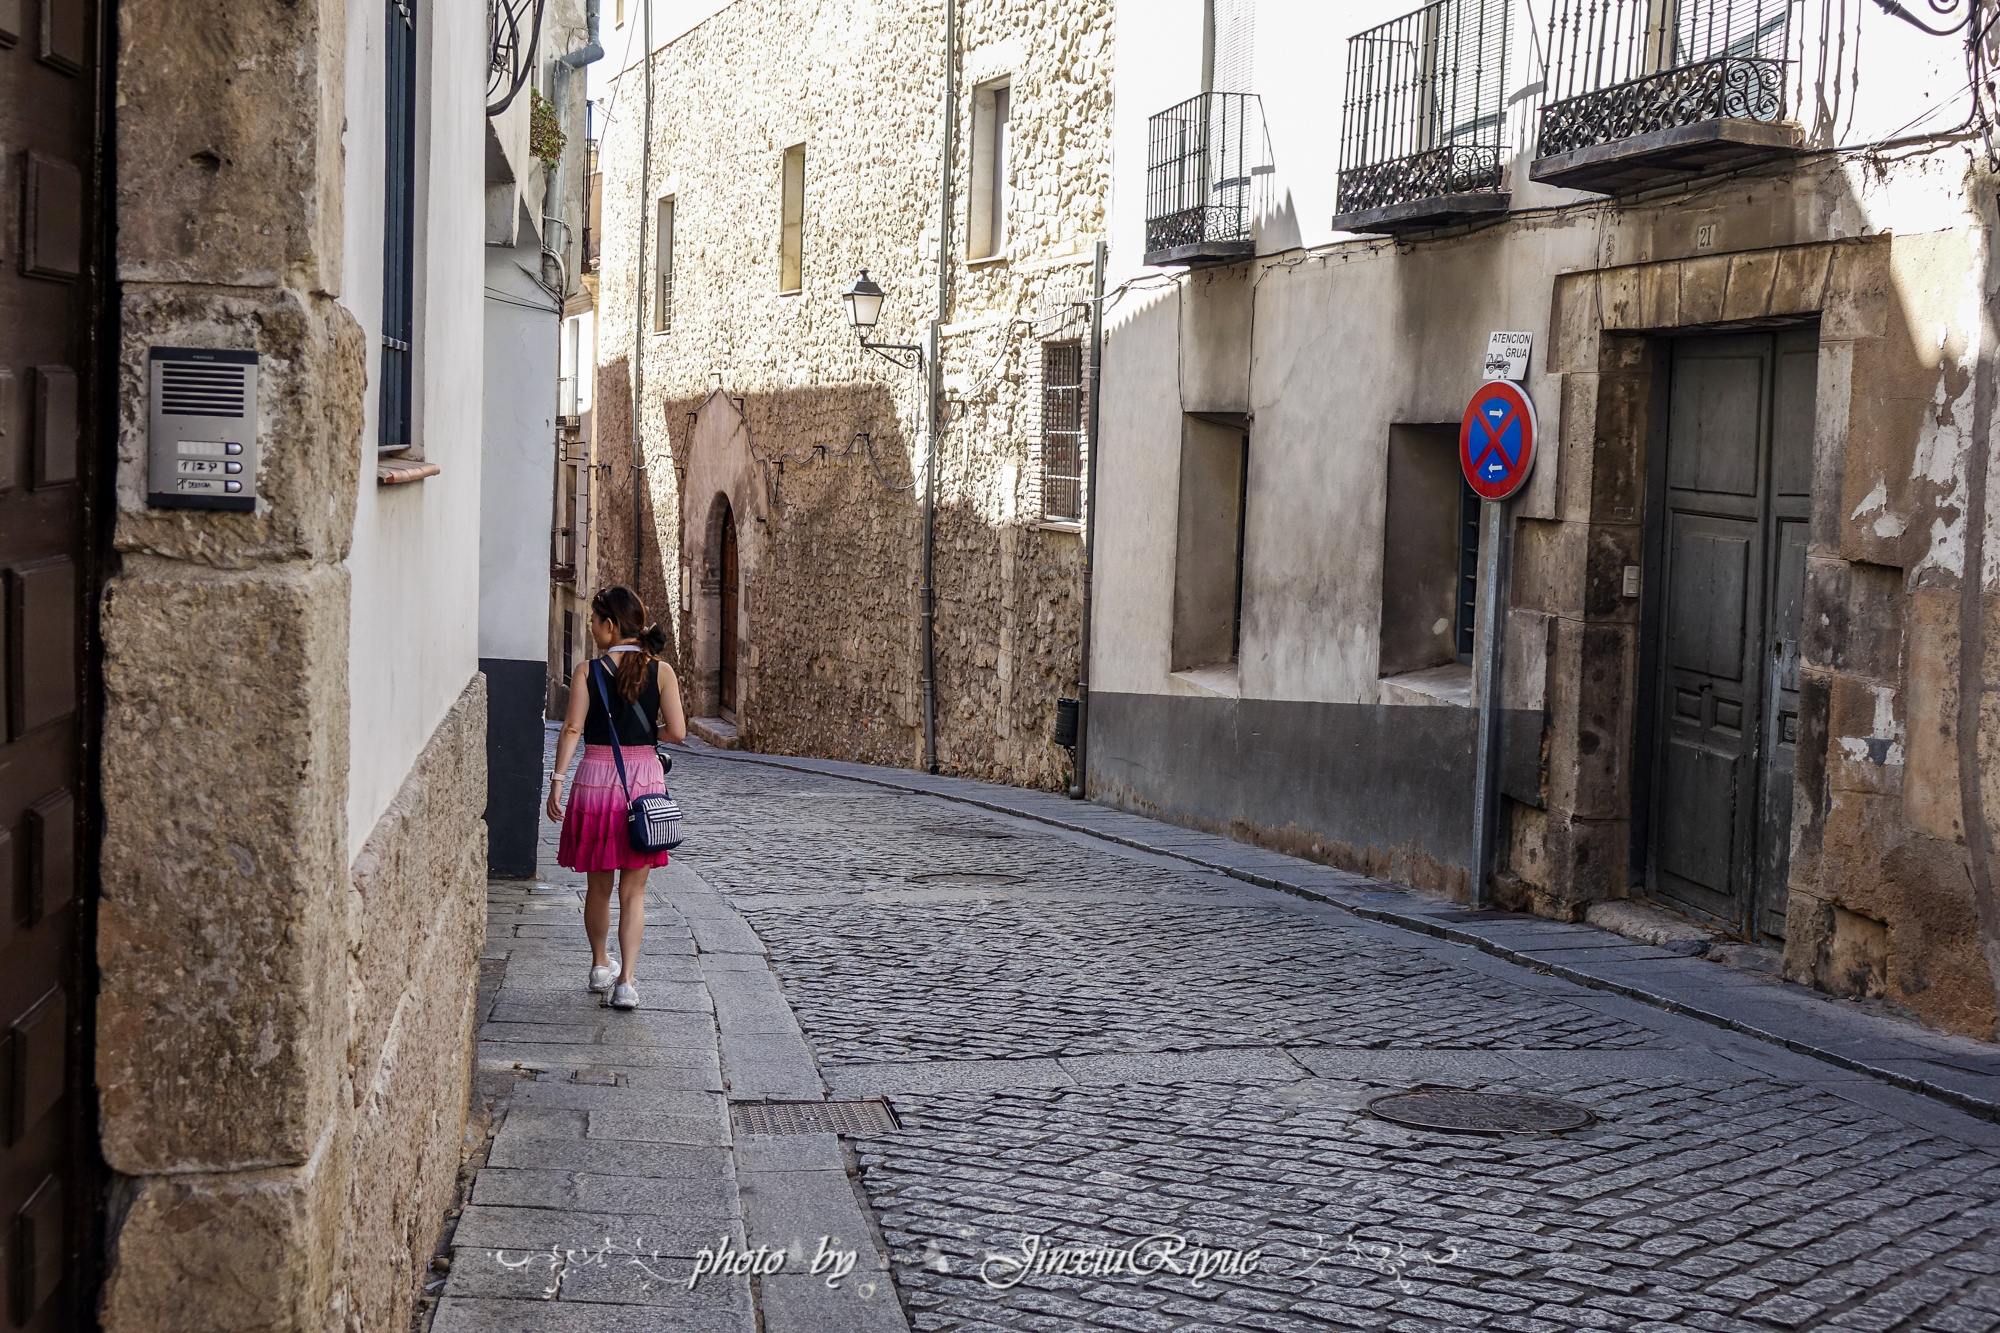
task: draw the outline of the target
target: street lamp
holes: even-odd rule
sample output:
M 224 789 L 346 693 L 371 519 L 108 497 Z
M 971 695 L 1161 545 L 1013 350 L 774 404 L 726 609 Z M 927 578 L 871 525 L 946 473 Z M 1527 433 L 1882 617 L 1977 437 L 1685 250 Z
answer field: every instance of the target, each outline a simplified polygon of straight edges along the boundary
M 849 324 L 860 334 L 860 345 L 907 370 L 919 370 L 923 363 L 923 349 L 917 345 L 876 343 L 868 335 L 878 322 L 886 294 L 870 277 L 864 267 L 857 278 L 841 295 L 846 304 Z

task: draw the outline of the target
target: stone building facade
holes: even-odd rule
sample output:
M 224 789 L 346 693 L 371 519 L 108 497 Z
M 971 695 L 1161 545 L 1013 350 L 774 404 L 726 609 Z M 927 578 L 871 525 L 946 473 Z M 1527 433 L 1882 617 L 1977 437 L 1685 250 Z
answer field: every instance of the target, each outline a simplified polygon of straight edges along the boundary
M 102 1273 L 78 1272 L 73 1290 L 110 1331 L 403 1328 L 454 1188 L 470 1078 L 472 1005 L 483 932 L 485 689 L 477 667 L 485 11 L 467 0 L 401 6 L 372 0 L 305 0 L 253 11 L 221 3 L 122 4 L 115 68 L 120 343 L 105 349 L 117 401 L 102 478 L 116 557 L 101 593 L 101 839 L 92 1051 L 108 1214 L 71 1213 L 106 1255 Z M 148 499 L 149 353 L 163 347 L 249 352 L 259 373 L 248 510 L 163 508 Z M 409 346 L 411 416 L 388 393 L 397 343 Z M 415 246 L 398 250 L 388 232 L 405 215 Z M 392 115 L 399 79 L 413 99 Z
M 910 764 L 923 762 L 921 606 L 926 379 L 858 347 L 839 295 L 865 267 L 888 294 L 876 340 L 924 346 L 939 303 L 939 212 L 947 50 L 943 4 L 735 0 L 686 30 L 654 33 L 651 157 L 643 156 L 644 69 L 636 60 L 618 76 L 601 142 L 603 245 L 598 310 L 597 549 L 606 582 L 636 577 L 649 606 L 671 621 L 693 716 L 755 748 Z M 1083 548 L 1075 432 L 1087 306 L 1109 184 L 1110 5 L 958 3 L 953 69 L 957 92 L 942 348 L 944 423 L 938 448 L 935 540 L 937 761 L 950 771 L 1050 787 L 1068 781 L 1067 753 L 1050 742 L 1056 699 L 1076 692 Z M 634 469 L 630 408 L 638 379 L 642 449 Z
M 1236 5 L 1233 39 L 1193 0 L 1150 0 L 1120 29 L 1114 278 L 1127 286 L 1107 322 L 1088 789 L 1091 794 L 1348 867 L 1570 920 L 1604 899 L 1647 898 L 1780 953 L 1786 975 L 1840 994 L 1874 996 L 1949 1029 L 1994 1038 L 2000 930 L 1990 860 L 2000 776 L 1995 607 L 2000 541 L 1990 518 L 1993 173 L 1984 146 L 1955 132 L 1971 116 L 1964 39 L 1931 37 L 1877 10 L 1763 5 L 1754 35 L 1731 26 L 1752 6 L 1686 0 L 1674 54 L 1657 47 L 1599 88 L 1588 81 L 1625 54 L 1561 46 L 1585 29 L 1558 0 L 1531 32 L 1518 6 Z M 1248 96 L 1269 135 L 1264 188 L 1244 205 L 1241 230 L 1172 253 L 1143 182 L 1150 132 L 1203 90 Z M 1435 85 L 1448 114 L 1397 146 L 1331 132 L 1343 113 L 1394 125 L 1395 104 L 1368 101 L 1370 62 L 1438 14 L 1516 55 L 1472 105 L 1459 85 Z M 1539 459 L 1507 507 L 1500 565 L 1485 510 L 1459 477 L 1461 424 L 1497 330 L 1532 335 L 1522 386 L 1539 419 Z M 1497 848 L 1491 877 L 1474 884 L 1478 669 L 1491 642 L 1498 652 Z M 1671 82 L 1696 90 L 1730 70 L 1770 81 L 1767 103 L 1648 98 Z M 1350 105 L 1302 50 L 1324 51 L 1352 39 Z M 1205 80 L 1203 51 L 1236 49 L 1236 87 Z M 1240 591 L 1231 646 L 1228 599 L 1200 599 L 1233 571 Z M 1452 190 L 1426 186 L 1446 150 L 1464 171 Z

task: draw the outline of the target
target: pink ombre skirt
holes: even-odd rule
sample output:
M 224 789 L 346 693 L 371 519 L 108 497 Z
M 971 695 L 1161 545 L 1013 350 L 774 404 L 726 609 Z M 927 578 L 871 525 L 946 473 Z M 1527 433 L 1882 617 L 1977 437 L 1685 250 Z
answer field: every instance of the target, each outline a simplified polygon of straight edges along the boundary
M 633 850 L 628 835 L 626 817 L 629 802 L 609 745 L 586 745 L 569 792 L 560 835 L 558 861 L 563 867 L 582 872 L 653 868 L 668 865 L 670 855 L 664 851 L 648 854 Z M 624 746 L 622 752 L 631 797 L 665 791 L 665 776 L 652 746 Z

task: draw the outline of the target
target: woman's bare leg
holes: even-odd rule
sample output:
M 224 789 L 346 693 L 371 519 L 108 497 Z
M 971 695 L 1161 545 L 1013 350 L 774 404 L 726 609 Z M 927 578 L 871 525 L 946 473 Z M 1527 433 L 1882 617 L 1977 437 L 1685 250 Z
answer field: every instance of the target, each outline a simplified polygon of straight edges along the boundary
M 587 873 L 587 890 L 584 911 L 584 922 L 587 936 L 592 952 L 593 966 L 605 966 L 609 964 L 607 945 L 610 923 L 610 903 L 615 873 L 610 871 L 593 871 Z
M 621 950 L 619 982 L 632 983 L 642 942 L 645 922 L 644 893 L 649 872 L 648 867 L 620 871 L 619 882 L 620 912 L 618 933 Z

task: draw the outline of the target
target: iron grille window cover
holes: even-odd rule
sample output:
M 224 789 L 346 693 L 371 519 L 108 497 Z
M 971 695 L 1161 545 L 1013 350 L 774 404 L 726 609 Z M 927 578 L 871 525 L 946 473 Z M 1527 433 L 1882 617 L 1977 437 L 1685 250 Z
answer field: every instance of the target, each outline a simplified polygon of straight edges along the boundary
M 1537 153 L 1545 158 L 1666 129 L 1714 120 L 1739 119 L 1773 124 L 1786 120 L 1795 100 L 1789 55 L 1793 17 L 1800 0 L 1557 0 L 1550 22 L 1547 100 L 1542 111 Z
M 1082 519 L 1083 413 L 1083 350 L 1080 342 L 1044 342 L 1042 360 L 1041 464 L 1044 519 L 1074 523 Z
M 1349 38 L 1338 196 L 1339 212 L 1353 213 L 1443 196 L 1497 190 L 1501 187 L 1501 142 L 1509 21 L 1508 0 L 1436 0 L 1420 9 Z
M 1197 95 L 1149 119 L 1146 251 L 1150 257 L 1192 246 L 1253 242 L 1253 181 L 1271 170 L 1261 105 L 1255 94 L 1214 92 Z
M 412 343 L 414 339 L 414 280 L 416 69 L 415 0 L 387 0 L 385 19 L 385 216 L 383 254 L 383 308 L 380 386 L 378 405 L 378 446 L 385 451 L 403 450 L 412 444 Z

